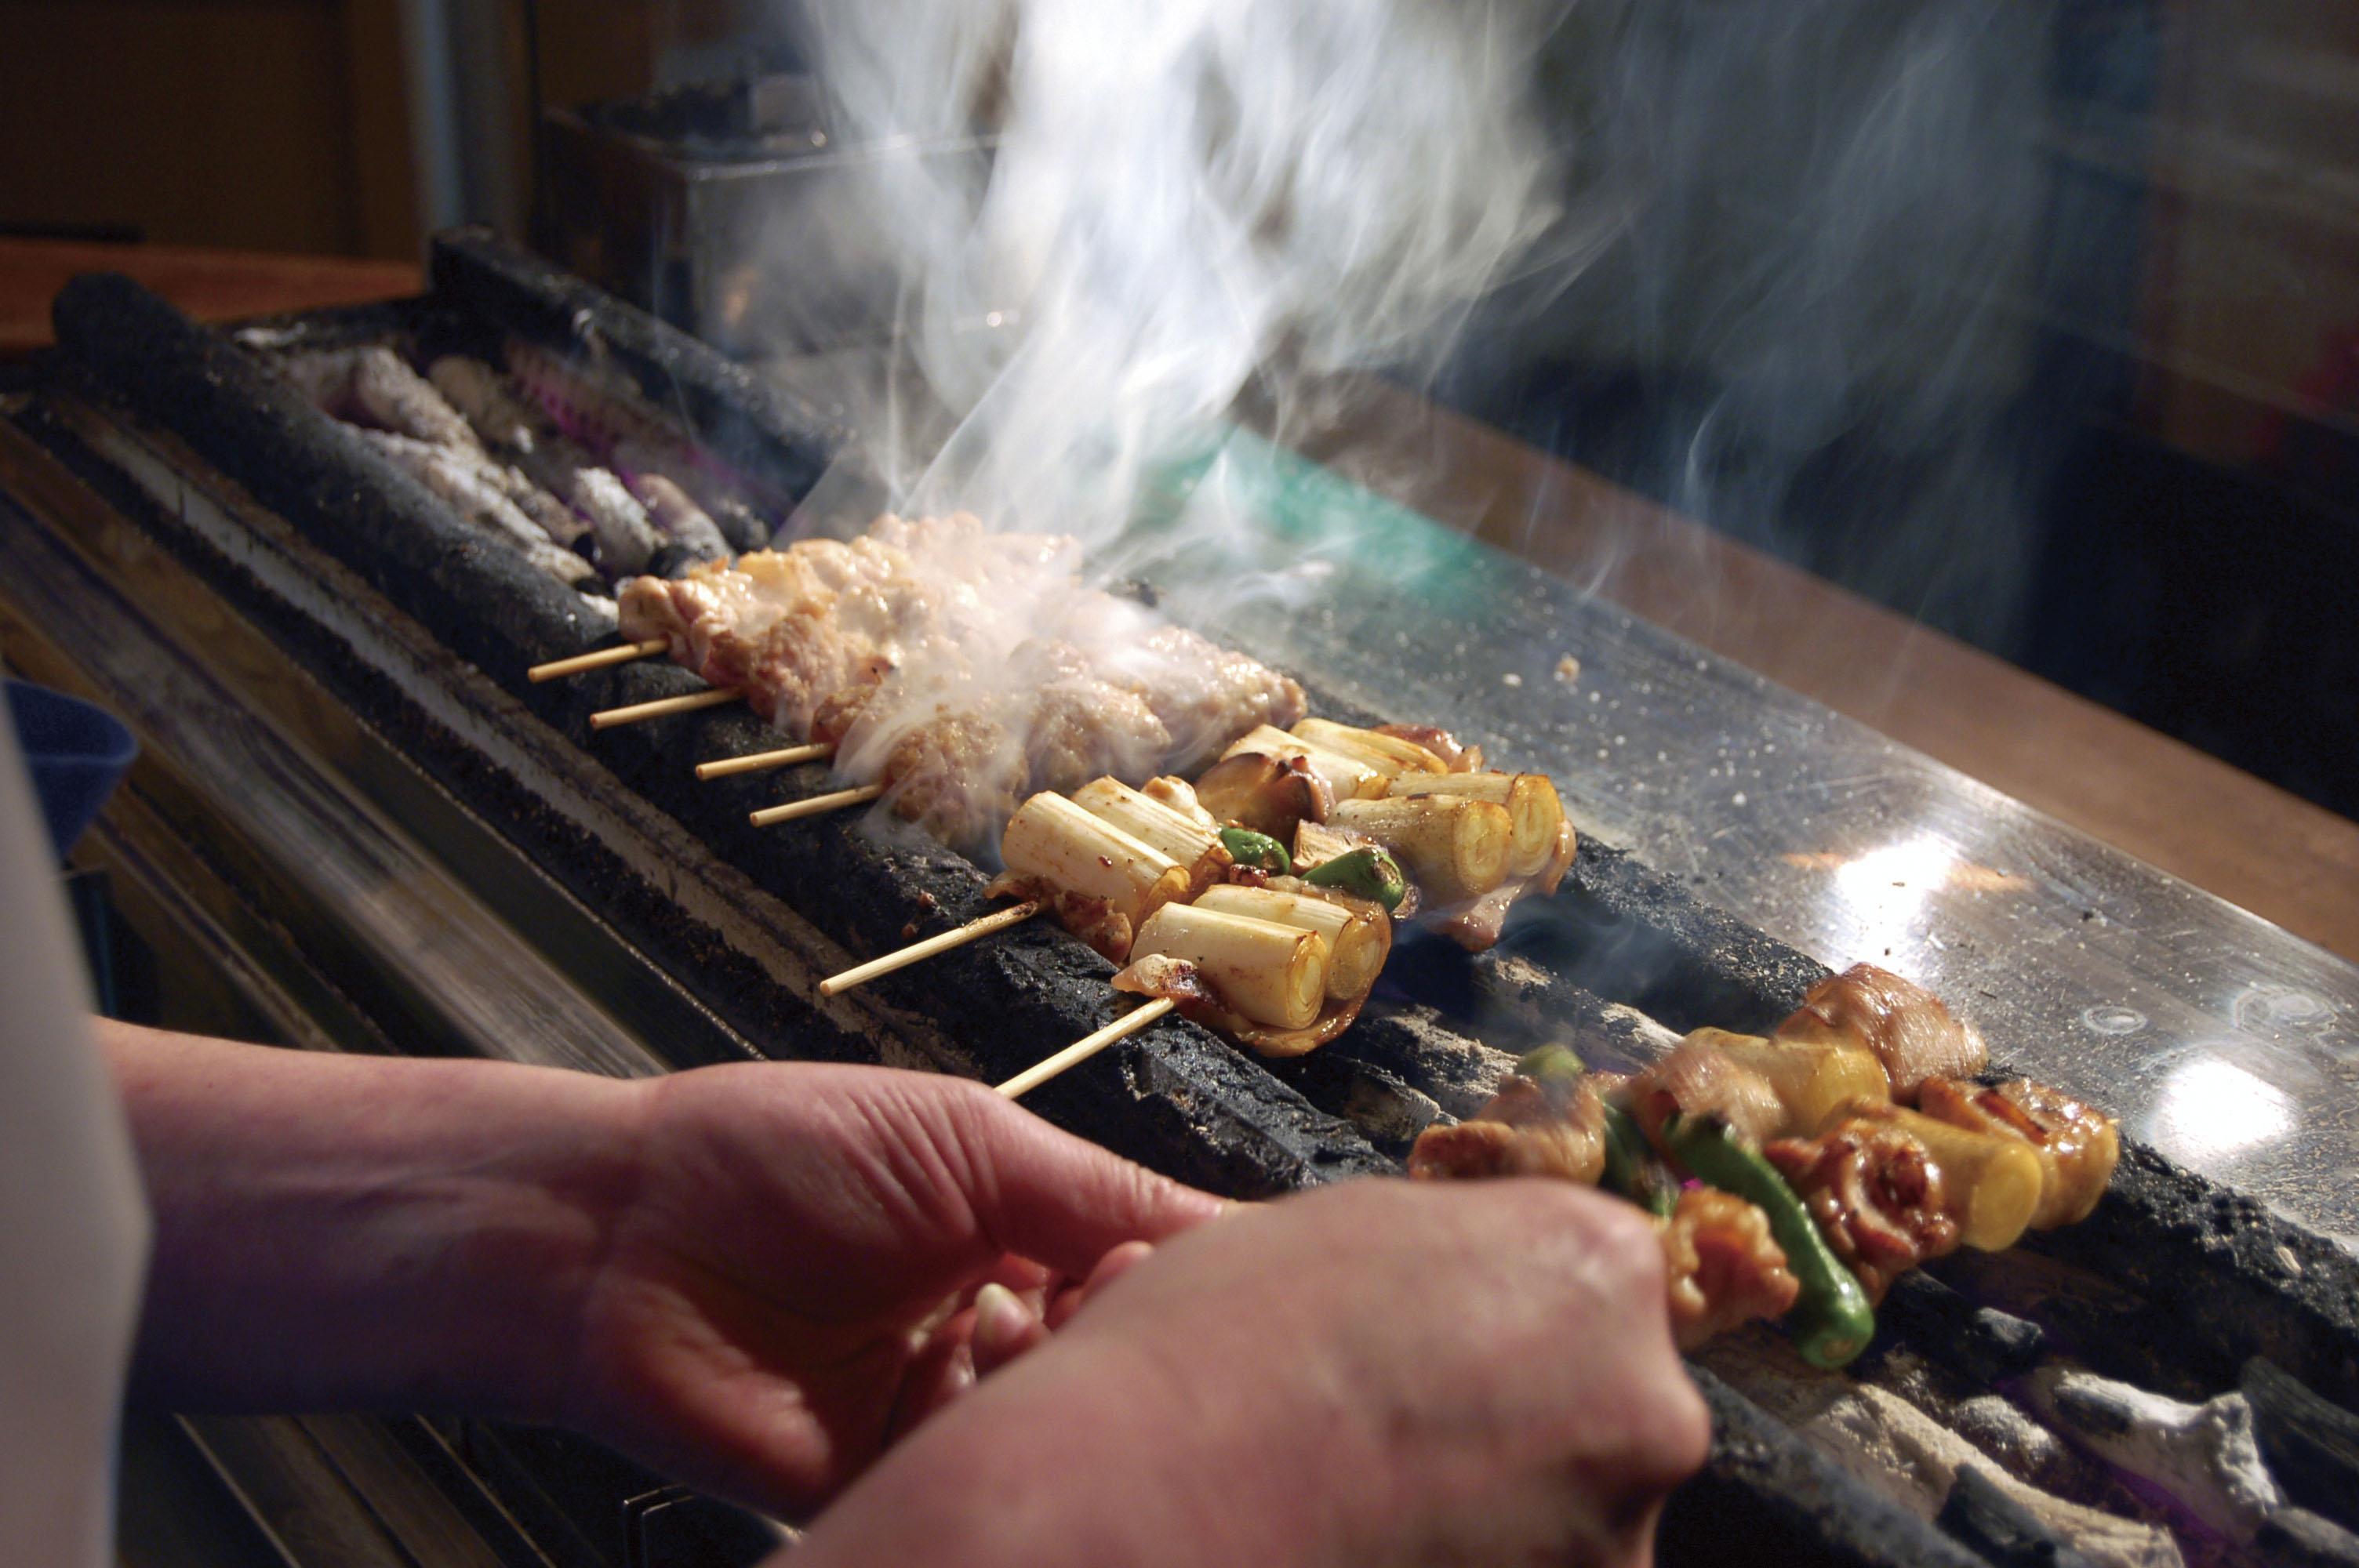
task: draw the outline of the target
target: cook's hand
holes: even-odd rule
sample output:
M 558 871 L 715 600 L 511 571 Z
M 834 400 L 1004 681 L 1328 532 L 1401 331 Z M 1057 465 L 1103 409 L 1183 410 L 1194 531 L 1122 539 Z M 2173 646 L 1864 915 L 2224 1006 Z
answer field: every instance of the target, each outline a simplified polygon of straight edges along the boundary
M 1217 1213 L 1221 1205 L 1063 1134 L 973 1083 L 921 1075 L 802 1065 L 719 1067 L 641 1082 L 483 1062 L 400 1060 L 269 1049 L 101 1022 L 97 1028 L 137 1146 L 156 1231 L 131 1392 L 140 1402 L 171 1410 L 448 1409 L 575 1424 L 687 1481 L 786 1513 L 822 1500 L 973 1374 L 1027 1347 L 1150 1244 Z
M 672 1477 L 782 1512 L 808 1509 L 861 1472 L 887 1444 L 990 1367 L 1044 1338 L 1045 1329 L 1159 1240 L 1220 1212 L 1218 1200 L 1162 1179 L 1057 1130 L 970 1081 L 855 1067 L 747 1065 L 689 1072 L 647 1086 L 632 1185 L 603 1224 L 601 1257 L 581 1286 L 560 1417 L 632 1452 Z
M 1537 1180 L 1431 1186 L 1370 1181 L 1240 1214 L 1159 1248 L 1049 1343 L 975 1390 L 897 1448 L 823 1516 L 792 1559 L 801 1568 L 841 1563 L 1357 1564 L 1563 1561 L 1644 1563 L 1662 1497 L 1704 1458 L 1709 1431 L 1703 1405 L 1680 1367 L 1668 1327 L 1659 1249 L 1642 1216 L 1589 1190 Z

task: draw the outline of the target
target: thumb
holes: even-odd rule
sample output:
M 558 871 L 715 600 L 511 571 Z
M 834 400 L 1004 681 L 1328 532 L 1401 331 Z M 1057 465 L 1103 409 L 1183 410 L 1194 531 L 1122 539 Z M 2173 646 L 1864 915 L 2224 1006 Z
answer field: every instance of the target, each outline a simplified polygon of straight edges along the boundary
M 949 1099 L 950 1129 L 970 1177 L 965 1190 L 976 1218 L 1000 1249 L 1037 1260 L 1072 1278 L 1085 1278 L 1109 1250 L 1131 1241 L 1156 1242 L 1218 1217 L 1227 1207 L 1223 1199 L 1164 1177 L 1063 1131 L 979 1085 Z

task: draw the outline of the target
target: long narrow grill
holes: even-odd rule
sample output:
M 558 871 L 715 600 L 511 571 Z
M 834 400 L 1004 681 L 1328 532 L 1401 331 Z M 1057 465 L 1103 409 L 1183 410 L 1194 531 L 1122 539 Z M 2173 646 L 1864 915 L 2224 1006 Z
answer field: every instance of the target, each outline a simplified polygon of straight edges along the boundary
M 1055 931 L 1025 927 L 878 981 L 855 1003 L 821 999 L 816 976 L 984 912 L 983 874 L 947 849 L 833 818 L 757 831 L 746 813 L 781 796 L 780 774 L 695 782 L 689 762 L 766 748 L 777 737 L 745 714 L 715 710 L 592 736 L 592 711 L 697 689 L 692 676 L 655 661 L 534 687 L 525 669 L 592 645 L 601 631 L 571 592 L 474 532 L 273 374 L 266 356 L 189 322 L 125 281 L 88 279 L 60 300 L 58 327 L 72 373 L 18 421 L 88 482 L 126 509 L 429 773 L 691 990 L 728 1028 L 674 1054 L 677 1066 L 733 1054 L 921 1062 L 1001 1079 L 1118 1013 L 1103 959 Z M 1636 1066 L 1658 1050 L 1664 1026 L 1767 1030 L 1826 971 L 1621 850 L 1589 837 L 1559 901 L 1495 952 L 1473 959 L 1437 942 L 1405 946 L 1361 1022 L 1335 1044 L 1291 1063 L 1262 1063 L 1175 1019 L 1038 1092 L 1036 1108 L 1080 1133 L 1173 1174 L 1245 1197 L 1393 1170 L 1419 1130 L 1478 1108 L 1522 1048 L 1569 1037 L 1596 1066 Z M 1994 1390 L 2017 1395 L 2068 1362 L 2185 1400 L 2256 1387 L 2255 1357 L 2322 1400 L 2359 1409 L 2359 1270 L 2346 1253 L 2245 1199 L 2132 1146 L 2096 1217 L 1998 1259 L 1952 1259 L 1896 1290 L 1863 1379 L 1876 1390 L 1939 1385 L 1938 1411 Z M 491 242 L 462 236 L 437 246 L 431 295 L 415 303 L 271 324 L 273 350 L 415 338 L 487 350 L 522 341 L 587 420 L 665 411 L 716 465 L 784 499 L 803 496 L 851 438 L 695 344 Z M 1758 1335 L 1701 1357 L 1722 1441 L 1712 1469 L 1679 1500 L 1665 1536 L 1668 1560 L 1902 1562 L 2004 1561 L 1998 1534 L 2053 1529 L 1961 1480 L 1936 1524 L 1824 1431 L 1804 1440 L 1761 1408 L 1845 1392 L 1802 1378 Z M 562 806 L 567 789 L 657 807 L 780 907 L 756 942 L 720 881 L 682 876 L 641 827 Z M 2180 1541 L 2190 1561 L 2246 1562 L 2270 1537 L 2236 1539 L 2093 1465 L 2057 1485 L 2065 1497 Z M 364 654 L 384 600 L 466 662 L 424 691 Z M 264 525 L 247 507 L 285 521 L 340 566 L 260 570 L 240 539 Z M 2294 1526 L 2332 1508 L 2338 1472 L 2280 1464 Z M 1357 713 L 1308 687 L 1316 710 L 1350 722 L 1426 717 Z M 157 503 L 172 484 L 221 501 L 212 512 Z M 366 586 L 321 591 L 347 569 Z M 820 788 L 816 767 L 783 792 Z

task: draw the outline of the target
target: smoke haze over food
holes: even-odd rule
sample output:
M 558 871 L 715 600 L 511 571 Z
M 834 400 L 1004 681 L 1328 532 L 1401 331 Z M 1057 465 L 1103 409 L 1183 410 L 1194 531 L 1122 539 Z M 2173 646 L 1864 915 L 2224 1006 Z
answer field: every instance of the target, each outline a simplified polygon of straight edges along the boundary
M 901 323 L 933 392 L 964 420 L 945 450 L 887 453 L 905 505 L 978 510 L 998 526 L 1058 528 L 1096 544 L 1126 522 L 1139 483 L 1158 462 L 1195 447 L 1251 379 L 1289 372 L 1436 362 L 1469 310 L 1516 265 L 1556 214 L 1551 154 L 1530 107 L 1530 64 L 1548 7 L 1383 0 L 1341 6 L 1267 0 L 843 0 L 816 9 L 817 56 L 847 135 L 864 140 L 943 128 L 979 108 L 998 125 L 998 152 L 987 170 L 916 160 L 892 166 L 876 195 L 910 287 Z
M 1112 581 L 1148 564 L 1115 546 L 1150 492 L 1168 498 L 1176 467 L 1208 455 L 1248 383 L 1277 393 L 1305 372 L 1438 363 L 1470 311 L 1517 264 L 1555 217 L 1553 157 L 1529 105 L 1530 62 L 1547 12 L 1529 5 L 1377 0 L 1341 6 L 1262 0 L 836 0 L 810 9 L 812 50 L 842 143 L 869 148 L 985 125 L 997 136 L 990 159 L 878 157 L 858 229 L 881 239 L 904 286 L 897 327 L 950 426 L 918 416 L 895 395 L 858 415 L 894 509 L 907 515 L 976 513 L 995 529 L 1079 537 L 1091 581 Z M 964 786 L 1008 809 L 1030 788 L 1075 786 L 1072 711 L 1108 735 L 1135 707 L 1138 744 L 1109 744 L 1101 764 L 1135 784 L 1159 769 L 1201 768 L 1233 733 L 1204 735 L 1190 715 L 1234 711 L 1234 703 L 1187 695 L 1220 667 L 1215 652 L 1179 633 L 1157 633 L 1147 611 L 1098 595 L 1060 607 L 1010 594 L 945 638 L 907 639 L 837 754 L 852 778 L 900 777 L 905 762 L 954 730 Z M 1287 564 L 1264 562 L 1240 501 L 1216 462 L 1147 548 L 1227 565 L 1226 595 L 1288 590 Z M 898 784 L 891 795 L 912 816 L 924 789 Z M 795 266 L 795 236 L 781 234 L 777 265 Z M 1158 693 L 1155 715 L 1123 690 Z M 1319 580 L 1314 561 L 1291 584 Z

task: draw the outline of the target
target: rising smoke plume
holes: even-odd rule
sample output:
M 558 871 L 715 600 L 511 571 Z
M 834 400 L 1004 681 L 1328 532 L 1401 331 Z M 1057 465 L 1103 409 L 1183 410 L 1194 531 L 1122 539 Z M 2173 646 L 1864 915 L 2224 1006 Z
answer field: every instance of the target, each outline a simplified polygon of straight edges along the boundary
M 964 422 L 941 450 L 894 453 L 905 504 L 977 509 L 1003 526 L 1058 528 L 1094 540 L 1125 521 L 1141 478 L 1201 438 L 1255 376 L 1438 362 L 1470 309 L 1520 263 L 1557 213 L 1552 155 L 1530 106 L 1531 62 L 1549 6 L 1372 0 L 1348 5 L 1258 0 L 842 0 L 813 9 L 815 51 L 846 135 L 865 142 L 955 128 L 976 114 L 995 123 L 999 143 L 987 170 L 946 161 L 887 163 L 872 195 L 909 286 L 900 323 L 933 391 Z

